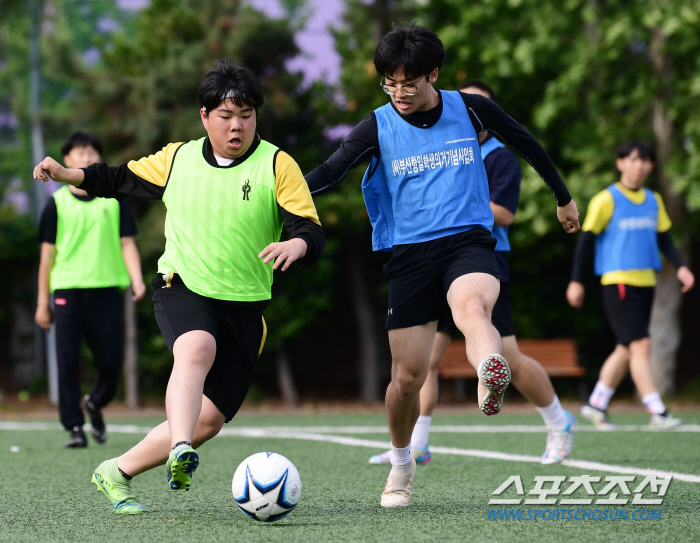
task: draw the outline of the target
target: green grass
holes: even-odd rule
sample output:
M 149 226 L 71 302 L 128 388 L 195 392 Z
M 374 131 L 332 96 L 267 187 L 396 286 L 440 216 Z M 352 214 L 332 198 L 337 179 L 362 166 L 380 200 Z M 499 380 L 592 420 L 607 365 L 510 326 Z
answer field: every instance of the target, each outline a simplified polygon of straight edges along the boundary
M 601 541 L 698 541 L 700 529 L 697 507 L 700 502 L 700 483 L 673 482 L 663 503 L 661 521 L 487 521 L 488 501 L 493 491 L 510 475 L 521 475 L 526 494 L 534 485 L 535 475 L 613 475 L 559 465 L 551 466 L 435 453 L 432 464 L 418 467 L 411 508 L 383 511 L 378 502 L 389 467 L 368 465 L 367 458 L 381 449 L 290 439 L 219 436 L 200 449 L 201 464 L 195 476 L 192 491 L 174 493 L 168 489 L 163 467 L 152 470 L 135 479 L 132 487 L 149 514 L 127 518 L 112 514 L 110 504 L 89 482 L 93 469 L 104 459 L 116 456 L 137 442 L 141 435 L 112 433 L 106 445 L 98 446 L 92 441 L 86 450 L 66 450 L 61 446 L 67 434 L 61 430 L 37 431 L 0 431 L 4 469 L 0 484 L 0 541 L 141 541 L 154 542 L 265 541 L 406 541 L 505 541 L 580 542 Z M 699 433 L 623 432 L 578 432 L 572 458 L 621 465 L 700 474 Z M 240 513 L 232 500 L 230 482 L 238 463 L 250 454 L 265 450 L 274 450 L 292 459 L 302 476 L 303 490 L 300 504 L 290 516 L 274 524 L 257 523 Z M 544 433 L 463 434 L 433 433 L 430 445 L 540 455 L 544 445 Z M 386 420 L 381 414 L 351 415 L 240 415 L 229 426 L 384 425 Z M 436 415 L 432 424 L 542 424 L 538 416 L 503 414 L 491 420 L 477 415 Z M 649 418 L 641 414 L 615 415 L 615 422 L 622 424 L 645 424 Z M 156 419 L 109 420 L 114 424 L 155 425 Z M 700 424 L 700 412 L 680 413 L 685 423 Z M 388 441 L 388 434 L 365 434 L 350 435 L 354 438 Z M 12 445 L 21 447 L 18 453 L 8 452 Z

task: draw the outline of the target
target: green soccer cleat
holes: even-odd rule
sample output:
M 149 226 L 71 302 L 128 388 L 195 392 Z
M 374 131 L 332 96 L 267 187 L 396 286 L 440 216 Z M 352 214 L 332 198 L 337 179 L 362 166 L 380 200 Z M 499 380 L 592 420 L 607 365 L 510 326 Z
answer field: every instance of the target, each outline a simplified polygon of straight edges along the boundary
M 192 480 L 192 475 L 199 465 L 199 460 L 198 453 L 189 445 L 182 445 L 170 451 L 166 466 L 167 478 L 172 490 L 184 490 L 189 491 Z
M 119 514 L 141 514 L 145 513 L 145 508 L 137 502 L 136 498 L 130 487 L 130 482 L 125 479 L 118 470 L 116 458 L 104 462 L 97 467 L 92 477 L 92 483 L 96 485 L 98 491 L 103 493 L 109 498 L 112 503 L 114 513 Z

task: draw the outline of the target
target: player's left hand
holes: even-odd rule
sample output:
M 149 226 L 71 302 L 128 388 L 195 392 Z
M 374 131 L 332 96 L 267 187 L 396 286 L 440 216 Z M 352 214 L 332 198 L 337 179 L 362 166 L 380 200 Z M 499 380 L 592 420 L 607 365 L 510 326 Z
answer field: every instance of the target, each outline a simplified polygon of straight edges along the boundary
M 579 218 L 579 213 L 575 201 L 572 199 L 568 204 L 557 208 L 557 216 L 564 229 L 568 233 L 574 233 L 580 229 Z
M 685 293 L 692 289 L 694 285 L 695 280 L 694 275 L 687 266 L 681 266 L 677 271 L 677 276 L 678 280 L 682 283 L 681 292 Z
M 145 295 L 146 291 L 146 287 L 144 283 L 140 282 L 139 284 L 132 284 L 132 289 L 134 293 L 132 297 L 132 302 L 137 302 L 143 299 Z
M 282 264 L 281 271 L 286 271 L 293 262 L 306 255 L 307 243 L 302 238 L 293 238 L 287 241 L 271 243 L 259 254 L 259 258 L 264 258 L 264 265 L 274 260 L 273 269 L 277 270 Z

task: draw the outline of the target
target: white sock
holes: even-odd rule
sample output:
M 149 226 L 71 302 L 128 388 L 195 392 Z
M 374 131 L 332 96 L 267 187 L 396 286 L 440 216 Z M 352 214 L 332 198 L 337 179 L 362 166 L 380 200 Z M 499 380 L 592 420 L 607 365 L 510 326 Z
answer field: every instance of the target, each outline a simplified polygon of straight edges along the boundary
M 652 392 L 642 397 L 642 401 L 645 406 L 647 410 L 651 415 L 656 414 L 661 414 L 665 412 L 665 407 L 658 392 Z
M 411 447 L 412 449 L 421 451 L 428 445 L 430 428 L 432 417 L 430 416 L 419 416 L 413 430 L 411 442 Z
M 411 444 L 403 448 L 399 448 L 395 447 L 392 442 L 392 451 L 391 464 L 395 466 L 399 466 L 407 464 L 410 462 L 412 457 L 411 452 Z
M 589 399 L 589 404 L 598 409 L 603 411 L 607 409 L 609 402 L 615 391 L 615 389 L 607 386 L 599 380 L 596 384 L 594 389 Z
M 551 404 L 545 407 L 536 407 L 536 410 L 539 412 L 548 428 L 553 428 L 564 429 L 568 423 L 566 415 L 556 394 Z

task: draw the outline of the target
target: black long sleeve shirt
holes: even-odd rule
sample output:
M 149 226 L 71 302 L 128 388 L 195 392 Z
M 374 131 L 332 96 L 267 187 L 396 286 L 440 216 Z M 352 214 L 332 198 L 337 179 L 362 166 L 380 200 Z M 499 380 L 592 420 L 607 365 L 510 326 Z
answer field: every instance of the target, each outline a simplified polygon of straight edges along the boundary
M 99 163 L 83 169 L 85 176 L 80 188 L 85 190 L 91 195 L 121 199 L 130 196 L 146 199 L 162 199 L 173 163 L 181 143 L 174 143 L 167 146 L 161 151 L 146 158 L 112 167 L 104 163 Z M 303 239 L 307 245 L 306 255 L 298 260 L 299 264 L 307 266 L 313 264 L 325 250 L 325 237 L 312 201 L 298 167 L 291 157 L 286 153 L 278 150 L 272 167 L 278 180 L 277 187 L 278 208 L 290 239 L 297 237 Z M 236 159 L 229 166 L 219 166 L 208 138 L 204 141 L 203 156 L 207 163 L 216 168 L 234 168 L 249 158 L 256 151 L 261 139 L 257 135 L 252 145 L 242 156 Z
M 465 105 L 465 116 L 472 124 L 477 134 L 486 131 L 514 148 L 536 171 L 554 194 L 558 206 L 563 206 L 569 203 L 572 199 L 555 166 L 542 147 L 529 133 L 506 113 L 493 101 L 480 95 L 460 93 Z M 351 170 L 374 157 L 380 158 L 376 113 L 372 112 L 355 127 L 328 160 L 304 176 L 314 197 L 327 192 L 337 183 L 347 176 Z M 403 115 L 391 104 L 403 120 L 418 128 L 430 128 L 438 122 L 444 109 L 441 94 L 438 106 L 427 111 Z

